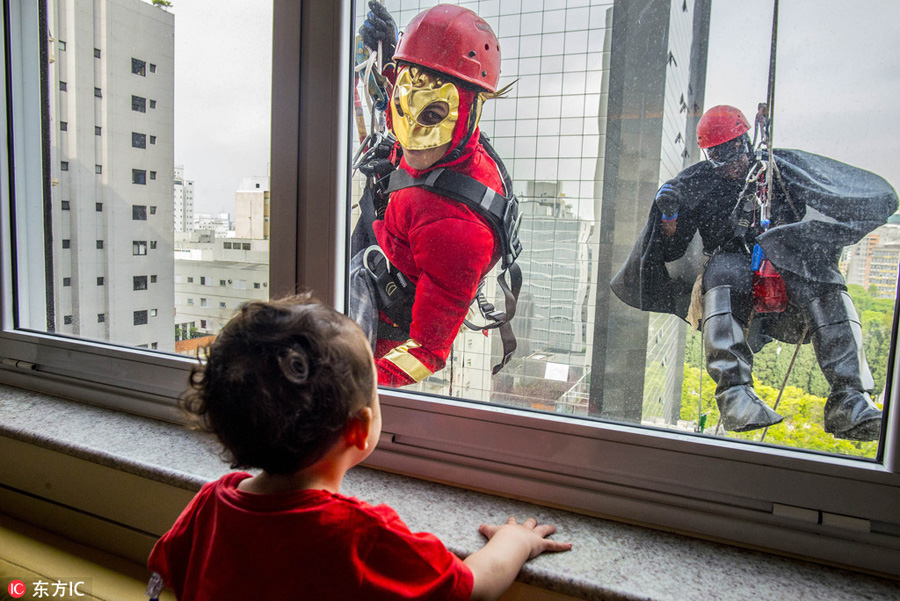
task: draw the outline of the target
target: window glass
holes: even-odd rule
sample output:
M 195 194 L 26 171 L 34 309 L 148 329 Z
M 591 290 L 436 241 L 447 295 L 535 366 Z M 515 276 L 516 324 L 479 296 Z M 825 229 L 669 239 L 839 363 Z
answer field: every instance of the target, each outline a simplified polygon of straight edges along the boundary
M 486 71 L 500 69 L 495 90 L 511 85 L 502 97 L 485 99 L 478 125 L 504 163 L 518 201 L 521 284 L 512 324 L 517 346 L 508 363 L 494 374 L 504 355 L 504 337 L 492 317 L 508 310 L 501 285 L 503 235 L 457 199 L 433 202 L 437 182 L 391 192 L 388 205 L 365 204 L 365 183 L 383 175 L 372 160 L 351 175 L 350 312 L 371 329 L 383 381 L 406 389 L 531 410 L 869 458 L 877 457 L 886 392 L 900 254 L 900 217 L 895 216 L 900 124 L 889 120 L 900 75 L 889 63 L 900 47 L 889 26 L 899 16 L 892 2 L 872 2 L 854 12 L 821 10 L 814 1 L 781 6 L 772 115 L 757 106 L 768 101 L 772 10 L 694 2 L 657 3 L 645 10 L 631 3 L 591 2 L 589 7 L 560 8 L 513 0 L 498 16 L 495 3 L 463 3 L 478 12 L 498 36 L 501 58 L 491 67 L 490 44 L 459 51 L 480 66 L 467 72 L 455 62 L 444 73 L 484 83 Z M 368 134 L 385 131 L 384 109 L 392 111 L 395 131 L 406 142 L 410 181 L 448 153 L 462 136 L 452 115 L 468 114 L 474 94 L 463 85 L 448 91 L 447 79 L 401 67 L 393 86 L 368 77 L 371 55 L 357 37 L 351 141 L 357 152 Z M 742 112 L 737 131 L 697 140 L 700 117 L 719 104 Z M 426 5 L 414 0 L 385 2 L 401 31 Z M 467 172 L 499 186 L 499 177 L 479 170 L 463 156 L 449 159 L 449 171 Z M 358 1 L 354 33 L 370 9 Z M 360 219 L 361 206 L 372 208 L 373 229 Z M 408 42 L 421 55 L 440 44 Z M 377 243 L 390 262 L 389 272 L 378 252 L 364 252 Z M 836 64 L 847 65 L 842 78 L 833 77 Z M 434 70 L 438 55 L 420 58 Z M 422 153 L 445 147 L 432 159 Z M 763 168 L 770 179 L 753 179 Z
M 15 322 L 22 328 L 177 353 L 177 343 L 198 333 L 195 326 L 173 333 L 173 326 L 205 322 L 203 335 L 216 333 L 231 315 L 206 301 L 187 311 L 187 282 L 198 271 L 230 284 L 221 301 L 233 308 L 250 299 L 267 299 L 267 289 L 230 286 L 236 271 L 253 274 L 256 280 L 268 280 L 269 151 L 271 74 L 272 0 L 253 3 L 253 7 L 228 7 L 211 0 L 170 5 L 145 2 L 98 4 L 85 0 L 43 0 L 48 38 L 61 52 L 49 52 L 39 74 L 47 114 L 44 151 L 46 213 L 16 211 L 25 239 L 46 241 L 43 260 L 26 261 L 24 252 L 19 254 L 19 274 L 29 273 L 28 285 L 18 290 L 20 314 Z M 224 239 L 235 239 L 234 247 L 248 251 L 241 256 L 222 256 Z M 209 70 L 207 65 L 226 61 L 230 66 L 227 76 Z M 242 41 L 224 49 L 217 46 L 221 37 Z M 112 293 L 129 288 L 142 293 L 123 297 Z M 66 42 L 53 40 L 53 33 L 70 32 Z M 98 283 L 87 290 L 77 285 L 79 279 Z M 214 136 L 224 122 L 229 124 L 227 136 Z M 155 319 L 147 319 L 150 305 Z

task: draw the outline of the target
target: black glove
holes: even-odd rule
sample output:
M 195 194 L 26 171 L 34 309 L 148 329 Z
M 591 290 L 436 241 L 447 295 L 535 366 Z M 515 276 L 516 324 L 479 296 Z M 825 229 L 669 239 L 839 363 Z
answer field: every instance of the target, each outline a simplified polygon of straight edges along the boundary
M 365 45 L 372 50 L 377 50 L 379 41 L 382 42 L 382 64 L 386 64 L 392 60 L 397 45 L 397 27 L 391 15 L 383 5 L 375 0 L 369 0 L 369 10 L 365 21 L 358 31 Z
M 664 221 L 670 221 L 677 218 L 678 211 L 682 203 L 682 195 L 678 187 L 671 182 L 666 182 L 658 191 L 655 198 L 655 202 L 662 213 Z

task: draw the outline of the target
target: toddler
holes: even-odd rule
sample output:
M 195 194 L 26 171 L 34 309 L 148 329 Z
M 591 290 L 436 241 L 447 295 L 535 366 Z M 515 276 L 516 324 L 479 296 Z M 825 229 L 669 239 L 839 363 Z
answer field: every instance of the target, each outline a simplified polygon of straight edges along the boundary
M 511 518 L 503 525 L 481 525 L 480 532 L 489 540 L 484 547 L 461 562 L 432 534 L 412 533 L 393 510 L 385 505 L 374 506 L 339 493 L 344 474 L 374 451 L 382 428 L 372 351 L 360 328 L 350 319 L 305 295 L 276 301 L 246 303 L 207 350 L 207 362 L 191 370 L 191 389 L 182 401 L 186 410 L 221 441 L 234 468 L 259 468 L 258 476 L 236 471 L 204 486 L 150 553 L 149 565 L 182 601 L 244 599 L 496 599 L 510 586 L 524 562 L 546 551 L 565 551 L 572 545 L 546 539 L 555 527 Z

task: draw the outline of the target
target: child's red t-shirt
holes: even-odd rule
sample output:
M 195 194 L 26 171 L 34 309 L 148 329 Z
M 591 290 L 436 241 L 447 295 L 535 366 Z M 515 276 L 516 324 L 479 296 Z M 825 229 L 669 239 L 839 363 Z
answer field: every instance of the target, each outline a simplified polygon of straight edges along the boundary
M 320 490 L 305 490 L 273 495 L 260 495 L 237 490 L 238 483 L 251 475 L 234 472 L 204 486 L 165 535 L 156 544 L 149 557 L 149 569 L 159 573 L 181 601 L 245 599 L 414 599 L 469 600 L 474 580 L 469 568 L 430 533 L 412 533 L 393 510 L 385 505 L 373 506 L 357 499 Z

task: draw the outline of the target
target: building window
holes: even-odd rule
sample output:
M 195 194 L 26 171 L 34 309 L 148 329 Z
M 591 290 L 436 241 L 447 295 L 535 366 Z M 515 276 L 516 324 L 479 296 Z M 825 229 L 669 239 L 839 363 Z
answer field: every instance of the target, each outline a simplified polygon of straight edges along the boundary
M 94 96 L 98 98 L 102 98 L 102 92 L 100 88 L 95 87 L 94 90 Z
M 67 82 L 64 81 L 60 81 L 59 84 L 59 90 L 64 92 L 67 91 Z
M 207 320 L 203 319 L 205 320 L 200 320 L 200 326 L 202 329 L 206 329 L 207 327 Z
M 208 305 L 208 299 L 206 298 L 201 298 L 200 301 L 200 306 L 203 307 L 207 307 Z
M 187 305 L 192 306 L 194 305 L 194 299 L 192 298 L 188 298 L 187 301 Z
M 99 313 L 97 317 L 98 324 L 99 323 L 104 323 L 105 321 L 105 313 Z
M 64 200 L 62 201 L 61 202 L 61 209 L 65 211 L 71 210 L 70 209 L 70 201 Z
M 146 98 L 132 95 L 132 110 L 143 113 L 146 112 Z
M 138 59 L 132 58 L 132 73 L 138 75 L 142 76 L 146 76 L 146 62 Z
M 156 250 L 157 248 L 157 241 L 150 241 L 150 249 L 152 250 Z
M 151 342 L 150 348 L 156 350 L 154 349 L 158 349 L 158 344 L 157 342 L 153 342 L 152 344 Z
M 144 325 L 148 323 L 148 310 L 140 310 L 138 311 L 134 311 L 133 316 L 133 325 Z
M 61 171 L 68 171 L 69 169 L 69 165 L 68 161 L 61 161 L 60 166 Z
M 101 50 L 97 48 L 94 48 L 94 57 L 97 58 L 101 58 Z
M 102 165 L 95 165 L 95 174 L 102 174 Z
M 254 282 L 254 289 L 259 289 L 261 288 L 261 284 L 257 282 Z
M 60 124 L 60 131 L 67 131 L 67 127 L 68 123 L 64 121 L 61 121 Z
M 232 243 L 230 242 L 223 242 L 223 249 L 232 249 Z
M 101 240 L 96 240 L 96 247 L 98 250 L 102 250 L 104 247 L 104 242 L 101 238 Z
M 95 126 L 94 128 L 94 132 L 96 136 L 100 136 L 102 132 L 102 128 L 99 126 Z
M 220 279 L 219 281 L 219 285 L 220 287 L 224 287 L 228 284 L 226 284 L 226 280 L 222 279 Z
M 59 50 L 62 51 L 66 51 L 66 42 L 61 40 L 59 42 L 58 40 Z
M 68 287 L 71 286 L 71 277 L 64 277 L 63 280 L 63 285 L 64 287 Z
M 73 316 L 71 315 L 65 315 L 63 318 L 64 325 L 72 325 L 73 323 Z
M 98 212 L 102 212 L 103 208 L 103 204 L 102 202 L 99 202 L 95 203 L 95 211 Z
M 71 246 L 71 240 L 69 239 L 62 239 L 61 243 L 63 249 L 69 249 Z
M 156 71 L 156 65 L 152 63 L 150 63 L 149 66 L 150 73 L 155 73 Z
M 157 275 L 151 275 L 150 278 L 150 284 L 157 283 Z
M 150 206 L 149 209 L 149 214 L 151 215 L 155 215 L 157 210 L 157 207 L 155 206 Z
M 133 256 L 142 256 L 147 254 L 147 241 L 133 241 Z
M 220 301 L 219 304 L 219 308 L 223 309 L 227 308 L 227 306 L 226 302 L 222 301 Z
M 243 243 L 242 244 L 242 250 L 246 250 L 247 251 L 251 250 L 251 243 L 247 242 Z
M 132 184 L 146 185 L 146 170 L 132 169 Z
M 150 103 L 150 109 L 155 109 L 157 105 L 157 101 L 152 99 L 151 98 L 149 105 Z
M 201 286 L 205 286 L 206 284 L 206 278 L 205 276 L 201 276 L 200 279 L 200 284 Z
M 153 135 L 150 135 L 149 140 L 151 145 L 155 145 L 156 143 L 157 136 Z
M 188 276 L 187 279 L 187 283 L 192 283 L 194 282 L 194 278 L 192 276 Z
M 148 280 L 147 276 L 133 276 L 133 290 L 138 291 L 147 290 L 148 286 Z
M 104 277 L 102 276 L 98 276 L 96 279 L 97 286 L 103 286 L 104 284 Z
M 157 317 L 158 311 L 157 309 L 151 309 L 150 312 L 150 317 Z
M 157 176 L 157 172 L 155 171 L 150 171 L 150 179 L 152 180 L 156 180 Z
M 132 218 L 134 220 L 147 220 L 147 207 L 144 205 L 133 205 Z
M 134 132 L 132 132 L 132 147 L 139 148 L 143 149 L 146 148 L 146 134 Z

